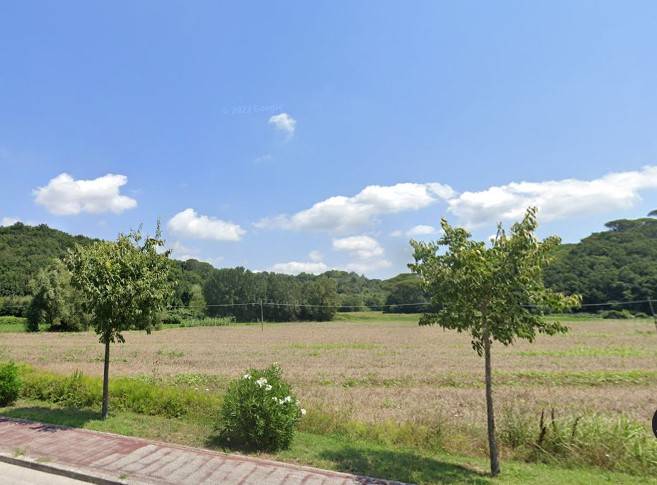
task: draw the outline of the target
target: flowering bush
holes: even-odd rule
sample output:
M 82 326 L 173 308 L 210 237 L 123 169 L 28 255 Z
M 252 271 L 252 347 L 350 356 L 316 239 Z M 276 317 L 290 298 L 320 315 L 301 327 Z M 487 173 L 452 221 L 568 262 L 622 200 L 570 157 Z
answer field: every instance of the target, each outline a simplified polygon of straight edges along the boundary
M 263 370 L 250 369 L 240 378 L 230 384 L 225 396 L 221 413 L 220 437 L 228 447 L 254 450 L 273 451 L 288 448 L 292 440 L 296 424 L 305 411 L 292 393 L 289 385 L 282 377 L 281 370 L 277 363 Z

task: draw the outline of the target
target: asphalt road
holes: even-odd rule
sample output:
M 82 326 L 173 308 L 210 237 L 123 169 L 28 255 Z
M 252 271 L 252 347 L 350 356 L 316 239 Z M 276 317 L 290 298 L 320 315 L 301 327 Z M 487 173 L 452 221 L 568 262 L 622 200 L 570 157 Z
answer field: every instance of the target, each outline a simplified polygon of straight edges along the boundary
M 0 462 L 0 482 L 4 485 L 88 485 L 88 483 L 64 477 L 30 469 L 25 467 Z

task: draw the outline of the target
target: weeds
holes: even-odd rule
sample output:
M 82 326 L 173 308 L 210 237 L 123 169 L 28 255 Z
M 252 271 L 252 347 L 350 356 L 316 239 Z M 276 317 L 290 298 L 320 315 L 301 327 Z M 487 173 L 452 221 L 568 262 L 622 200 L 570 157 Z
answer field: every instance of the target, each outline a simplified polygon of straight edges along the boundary
M 501 443 L 510 449 L 515 457 L 531 462 L 557 463 L 561 465 L 578 466 L 585 465 L 636 474 L 657 474 L 657 443 L 644 426 L 623 416 L 613 418 L 593 413 L 581 415 L 558 416 L 554 408 L 548 412 L 543 411 L 539 417 L 525 414 L 517 410 L 506 410 L 501 419 L 499 435 Z
M 162 349 L 157 350 L 157 355 L 160 356 L 171 359 L 180 358 L 184 357 L 185 353 L 181 351 Z
M 135 378 L 115 378 L 110 383 L 110 405 L 112 409 L 129 411 L 141 414 L 169 417 L 184 417 L 197 419 L 208 418 L 214 415 L 221 402 L 221 398 L 211 393 L 154 384 Z M 60 404 L 64 406 L 78 408 L 99 407 L 102 400 L 102 383 L 100 379 L 86 376 L 77 371 L 68 377 L 37 371 L 23 366 L 22 373 L 23 386 L 20 397 Z
M 232 317 L 206 317 L 204 318 L 189 318 L 182 321 L 179 326 L 182 327 L 202 327 L 223 326 L 227 326 L 235 323 L 235 319 Z
M 511 408 L 500 413 L 498 433 L 502 451 L 507 457 L 521 459 L 528 462 L 537 462 L 567 466 L 593 466 L 612 471 L 620 471 L 637 475 L 657 475 L 657 443 L 645 426 L 624 416 L 612 417 L 593 413 L 561 416 L 554 409 L 538 415 Z M 301 431 L 317 435 L 338 436 L 350 442 L 365 441 L 385 446 L 410 448 L 422 451 L 484 455 L 486 448 L 486 428 L 462 422 L 455 416 L 438 413 L 432 417 L 403 422 L 389 420 L 367 423 L 352 419 L 348 405 L 341 413 L 310 408 L 305 418 L 299 424 Z M 196 389 L 208 383 L 211 376 L 189 374 L 163 381 L 151 381 L 149 377 L 113 379 L 110 384 L 111 409 L 167 418 L 179 418 L 208 427 L 214 427 L 223 398 L 220 394 Z M 24 385 L 21 391 L 21 398 L 54 403 L 67 407 L 80 408 L 99 408 L 102 395 L 101 380 L 76 372 L 67 377 L 35 370 L 23 365 L 19 370 Z
M 518 355 L 526 357 L 540 357 L 544 356 L 557 357 L 635 357 L 654 356 L 656 352 L 650 352 L 629 347 L 606 347 L 602 348 L 590 347 L 581 347 L 565 350 L 524 351 L 518 352 Z

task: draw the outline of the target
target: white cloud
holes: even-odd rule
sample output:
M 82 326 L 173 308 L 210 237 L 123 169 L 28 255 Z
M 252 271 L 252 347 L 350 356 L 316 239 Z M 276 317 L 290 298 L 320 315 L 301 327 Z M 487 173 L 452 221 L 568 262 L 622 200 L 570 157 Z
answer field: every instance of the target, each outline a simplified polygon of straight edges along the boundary
M 480 192 L 464 192 L 448 201 L 449 211 L 457 216 L 467 227 L 474 227 L 503 220 L 515 220 L 520 219 L 528 206 L 538 206 L 541 220 L 546 221 L 573 216 L 619 209 L 628 209 L 640 200 L 639 191 L 657 188 L 657 166 L 645 166 L 641 170 L 611 173 L 597 179 L 589 180 L 566 179 L 558 181 L 528 182 L 514 182 L 500 186 L 494 186 Z
M 412 238 L 414 237 L 430 235 L 437 233 L 437 229 L 435 227 L 428 225 L 417 225 L 405 231 L 399 230 L 391 231 L 390 235 L 394 237 L 401 237 L 403 236 Z
M 279 114 L 271 116 L 268 121 L 268 123 L 273 125 L 277 129 L 285 133 L 289 137 L 293 136 L 295 131 L 296 125 L 296 120 L 286 113 L 284 112 Z
M 445 200 L 456 195 L 451 187 L 436 183 L 419 184 L 415 183 L 400 183 L 392 186 L 382 186 L 376 185 L 368 186 L 354 196 L 334 196 L 317 203 L 308 209 L 296 213 L 290 216 L 284 215 L 263 219 L 257 223 L 255 227 L 266 228 L 278 228 L 300 230 L 322 230 L 343 232 L 373 223 L 377 216 L 421 209 L 441 200 Z
M 323 254 L 317 250 L 312 250 L 308 256 L 311 261 L 305 262 L 295 261 L 276 263 L 269 268 L 269 271 L 280 273 L 295 275 L 303 273 L 319 274 L 329 270 L 329 268 L 323 261 Z
M 171 250 L 171 257 L 178 260 L 184 261 L 190 259 L 199 259 L 196 253 L 197 253 L 195 249 L 188 247 L 184 245 L 178 241 L 174 241 L 171 245 L 167 245 L 167 249 Z
M 384 249 L 377 240 L 369 236 L 362 235 L 333 239 L 333 248 L 337 251 L 346 251 L 356 259 L 348 264 L 343 268 L 347 271 L 353 271 L 359 273 L 369 273 L 376 270 L 386 268 L 392 264 L 384 258 Z
M 412 228 L 408 230 L 406 234 L 410 236 L 418 236 L 435 234 L 437 231 L 435 227 L 428 225 L 417 225 Z
M 36 204 L 43 205 L 50 212 L 57 215 L 74 215 L 83 212 L 96 214 L 106 212 L 119 213 L 137 206 L 137 201 L 130 197 L 120 194 L 120 188 L 127 183 L 127 177 L 123 175 L 109 174 L 90 180 L 76 180 L 66 173 L 62 173 L 49 181 L 45 187 L 40 187 L 34 190 Z
M 314 250 L 309 253 L 309 258 L 310 260 L 315 262 L 322 261 L 323 259 L 323 255 L 320 251 L 316 250 Z
M 218 267 L 219 263 L 223 260 L 223 257 L 219 257 L 209 258 L 201 256 L 198 251 L 194 248 L 189 247 L 177 241 L 175 241 L 171 244 L 167 244 L 167 249 L 171 250 L 171 258 L 182 261 L 186 261 L 190 259 L 194 259 L 202 262 L 206 262 Z
M 20 219 L 11 217 L 3 217 L 0 221 L 0 226 L 11 226 L 18 222 L 21 222 Z
M 344 269 L 347 271 L 352 271 L 361 274 L 369 274 L 374 271 L 387 268 L 391 266 L 391 264 L 388 260 L 382 259 L 376 260 L 355 261 L 346 265 Z
M 336 239 L 333 239 L 332 244 L 334 249 L 338 251 L 346 251 L 362 259 L 368 259 L 383 255 L 384 251 L 382 246 L 373 237 L 363 235 Z
M 168 223 L 168 229 L 180 236 L 197 239 L 207 239 L 225 241 L 239 241 L 246 231 L 236 224 L 211 217 L 197 214 L 194 209 L 188 208 L 176 214 Z
M 320 261 L 311 262 L 307 262 L 289 261 L 291 262 L 277 263 L 272 265 L 269 271 L 280 273 L 295 275 L 297 274 L 304 273 L 320 274 L 328 270 L 328 266 L 324 263 Z

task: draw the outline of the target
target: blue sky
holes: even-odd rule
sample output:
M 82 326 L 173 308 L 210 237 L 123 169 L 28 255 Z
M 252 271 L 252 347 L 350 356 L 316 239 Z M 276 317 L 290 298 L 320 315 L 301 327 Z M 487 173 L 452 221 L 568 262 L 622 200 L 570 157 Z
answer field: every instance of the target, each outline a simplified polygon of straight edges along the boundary
M 0 9 L 0 222 L 44 223 L 69 232 L 109 239 L 142 223 L 150 229 L 160 217 L 175 255 L 205 259 L 218 266 L 243 265 L 255 270 L 318 271 L 335 266 L 383 278 L 404 270 L 409 258 L 408 237 L 431 238 L 441 216 L 470 228 L 479 239 L 489 237 L 497 221 L 511 222 L 529 203 L 539 204 L 543 235 L 555 233 L 574 242 L 614 218 L 643 216 L 657 205 L 657 6 L 654 2 L 258 2 L 21 2 L 1 3 Z

